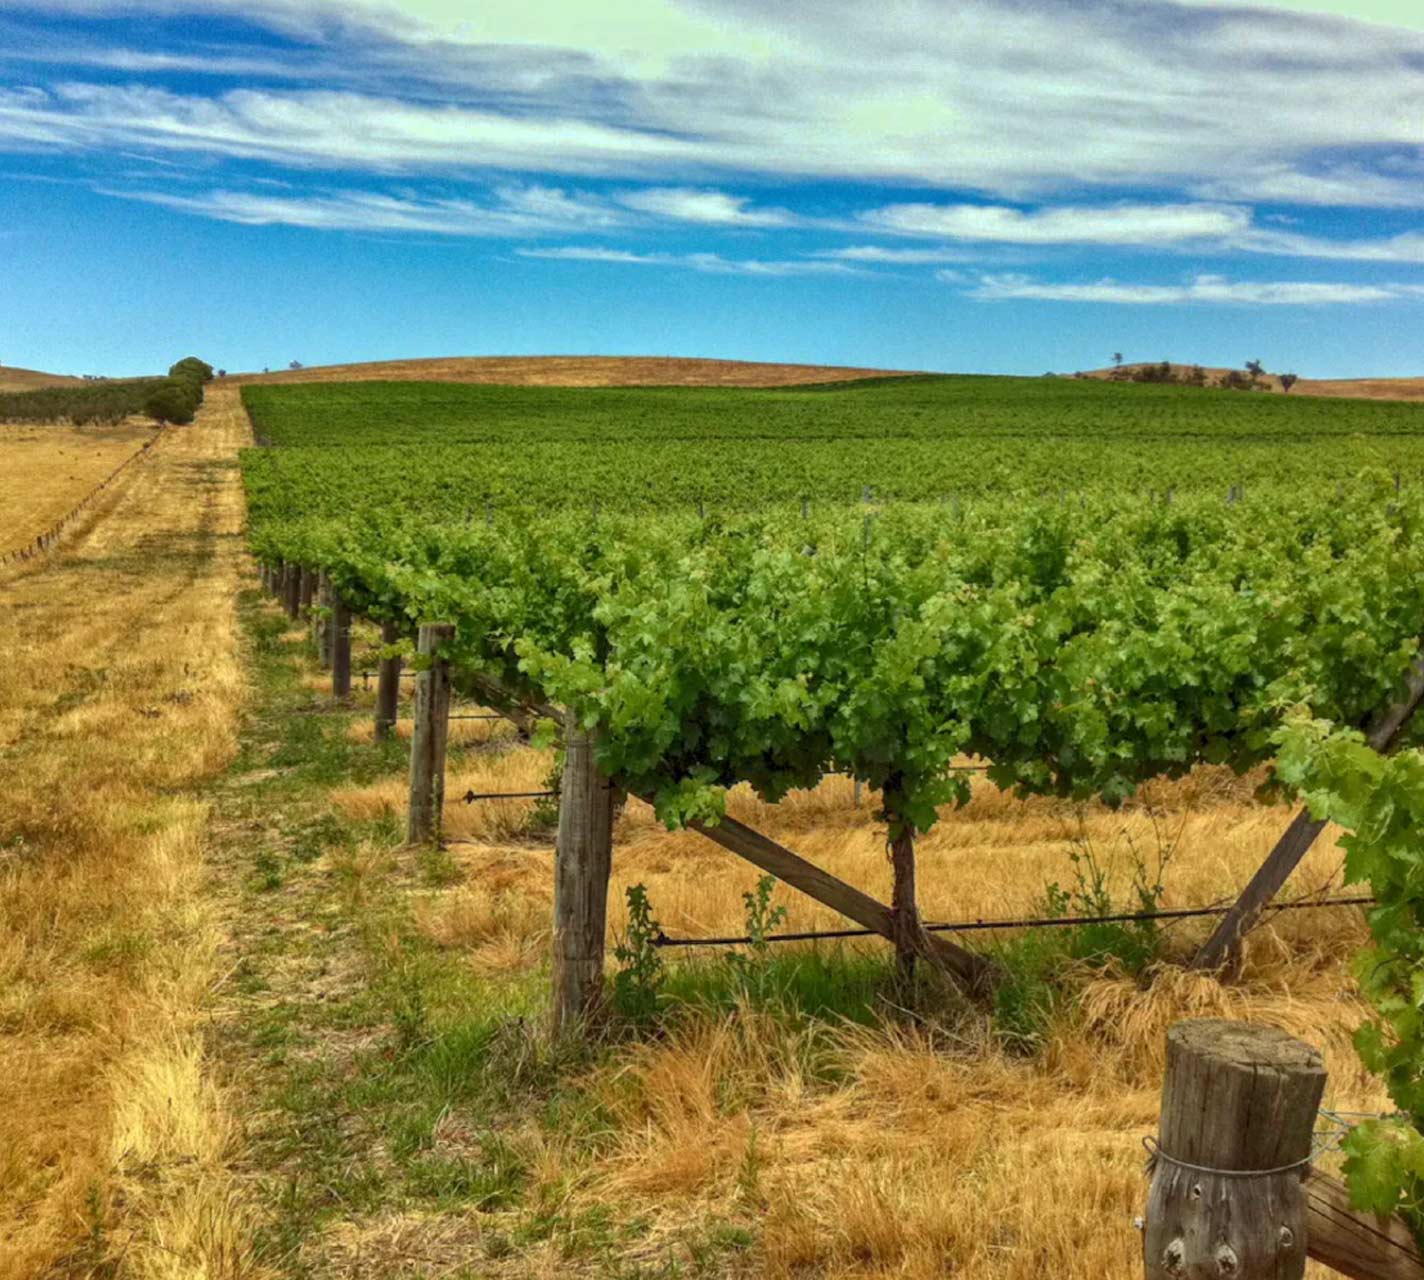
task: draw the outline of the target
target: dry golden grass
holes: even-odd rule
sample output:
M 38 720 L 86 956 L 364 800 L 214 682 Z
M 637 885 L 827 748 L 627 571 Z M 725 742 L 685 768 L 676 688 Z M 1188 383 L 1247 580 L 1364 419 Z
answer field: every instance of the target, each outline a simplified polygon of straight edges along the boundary
M 5 366 L 0 366 L 0 391 L 6 392 L 35 390 L 48 387 L 80 385 L 84 379 L 67 375 L 60 375 L 34 370 Z
M 729 1018 L 691 1017 L 666 1037 L 623 1050 L 589 1082 L 615 1120 L 614 1149 L 596 1161 L 554 1135 L 527 1132 L 520 1138 L 545 1194 L 652 1220 L 648 1257 L 715 1217 L 758 1224 L 756 1261 L 737 1275 L 1023 1279 L 1047 1273 L 1082 1280 L 1140 1275 L 1140 1238 L 1131 1225 L 1146 1197 L 1141 1140 L 1156 1124 L 1166 1028 L 1182 1016 L 1228 1016 L 1271 1022 L 1322 1047 L 1331 1073 L 1329 1097 L 1340 1108 L 1379 1109 L 1387 1100 L 1356 1059 L 1349 1037 L 1363 1013 L 1347 969 L 1366 932 L 1357 911 L 1283 914 L 1253 937 L 1241 981 L 1231 985 L 1164 963 L 1146 981 L 1086 972 L 1038 1058 L 1018 1058 L 999 1045 L 982 1015 L 966 1012 L 935 1031 L 889 1021 L 875 1027 L 801 1026 L 748 1007 Z M 922 905 L 928 918 L 1002 917 L 1035 909 L 1047 881 L 1072 881 L 1072 854 L 1091 849 L 1124 893 L 1134 864 L 1168 855 L 1168 905 L 1216 902 L 1242 886 L 1290 817 L 1288 808 L 1254 805 L 1251 780 L 1206 768 L 1179 783 L 1155 785 L 1122 811 L 1049 800 L 1017 801 L 980 780 L 968 807 L 948 811 L 920 847 Z M 452 889 L 415 895 L 418 927 L 485 977 L 533 971 L 546 962 L 551 892 L 550 848 L 522 831 L 527 804 L 448 808 L 462 882 Z M 646 807 L 631 801 L 616 828 L 610 936 L 624 931 L 623 890 L 641 882 L 669 933 L 742 933 L 741 897 L 758 874 L 701 837 L 664 832 Z M 848 780 L 831 780 L 774 808 L 738 792 L 730 810 L 838 875 L 884 897 L 890 877 L 870 795 L 855 809 Z M 523 746 L 459 772 L 451 791 L 537 787 L 549 768 L 545 754 Z M 1340 851 L 1323 838 L 1291 881 L 1292 894 L 1325 888 L 1338 878 Z M 779 886 L 790 929 L 842 926 L 846 922 Z M 343 792 L 337 803 L 352 814 L 399 802 L 396 788 Z M 1194 921 L 1172 928 L 1169 952 L 1185 957 L 1210 925 Z M 559 1275 L 558 1266 L 535 1250 L 498 1274 Z M 387 1245 L 417 1225 L 396 1215 L 379 1226 Z
M 234 751 L 237 711 L 245 692 L 234 619 L 243 504 L 232 459 L 248 432 L 233 391 L 214 391 L 194 427 L 172 431 L 88 510 L 52 556 L 0 573 L 0 789 L 0 1069 L 8 1102 L 0 1111 L 0 1277 L 113 1273 L 139 1277 L 239 1277 L 252 1274 L 241 1206 L 220 1164 L 232 1138 L 226 1114 L 205 1067 L 198 1017 L 216 980 L 217 923 L 204 891 L 203 853 L 208 810 L 189 790 L 222 766 Z
M 97 485 L 155 435 L 152 424 L 131 423 L 116 427 L 83 427 L 0 423 L 0 555 L 24 546 L 74 508 Z
M 1424 399 L 1424 378 L 1412 377 L 1382 379 L 1301 379 L 1291 394 L 1303 393 L 1316 396 L 1415 401 Z
M 903 371 L 850 367 L 662 357 L 548 356 L 495 357 L 491 356 L 398 360 L 322 366 L 262 374 L 237 374 L 228 381 L 239 383 L 388 380 L 421 380 L 518 385 L 590 386 L 643 385 L 776 386 L 847 380 L 890 374 Z

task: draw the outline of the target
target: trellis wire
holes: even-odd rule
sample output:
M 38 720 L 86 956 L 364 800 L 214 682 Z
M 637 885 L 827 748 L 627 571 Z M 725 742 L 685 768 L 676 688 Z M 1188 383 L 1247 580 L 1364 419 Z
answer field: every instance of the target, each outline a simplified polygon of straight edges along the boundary
M 927 924 L 922 927 L 927 932 L 970 932 L 1006 929 L 1026 929 L 1183 919 L 1227 914 L 1229 905 L 1148 912 L 1118 913 L 1095 916 L 1014 919 Z M 672 938 L 661 932 L 652 940 L 654 947 L 726 946 L 863 937 L 881 936 L 878 931 L 867 929 L 845 929 L 774 934 L 755 939 L 750 936 L 699 938 Z M 1315 909 L 1376 905 L 1372 897 L 1355 897 L 1284 903 L 1273 906 L 1272 911 Z

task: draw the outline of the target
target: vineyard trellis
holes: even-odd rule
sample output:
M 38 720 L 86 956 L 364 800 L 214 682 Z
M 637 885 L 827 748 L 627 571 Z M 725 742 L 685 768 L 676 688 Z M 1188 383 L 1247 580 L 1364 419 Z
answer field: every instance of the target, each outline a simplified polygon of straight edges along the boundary
M 694 818 L 686 825 L 757 867 L 863 927 L 770 935 L 758 941 L 773 942 L 880 936 L 893 943 L 903 963 L 921 956 L 978 996 L 990 990 L 994 976 L 988 961 L 938 934 L 1093 923 L 1195 918 L 1216 915 L 1235 921 L 1236 943 L 1268 911 L 1369 906 L 1367 896 L 1274 904 L 1266 897 L 1246 920 L 1239 904 L 1055 919 L 923 923 L 913 907 L 913 888 L 907 896 L 915 927 L 905 930 L 906 900 L 885 905 L 726 814 L 715 822 Z M 556 1028 L 569 1032 L 594 1017 L 602 995 L 603 931 L 612 845 L 612 796 L 621 789 L 619 781 L 598 771 L 595 737 L 582 729 L 582 748 L 570 760 L 567 747 L 570 725 L 567 713 L 546 705 L 539 710 L 563 725 L 566 757 L 561 789 L 503 793 L 466 792 L 461 801 L 559 798 L 561 838 L 556 849 L 554 1016 Z M 454 672 L 448 653 L 456 632 L 451 623 L 420 626 L 416 648 L 421 668 L 413 674 L 417 680 L 411 754 L 408 841 L 413 844 L 438 841 L 445 794 L 444 767 Z M 1383 749 L 1397 740 L 1424 695 L 1424 656 L 1417 656 L 1409 669 L 1404 695 L 1374 717 L 1370 741 Z M 528 723 L 517 709 L 522 698 L 481 672 L 460 673 L 507 708 L 492 714 Z M 264 579 L 286 609 L 299 597 L 291 585 L 306 575 L 295 565 L 262 570 Z M 725 946 L 753 942 L 748 937 L 672 939 L 660 934 L 654 946 Z M 380 632 L 384 653 L 399 647 L 399 628 L 385 621 Z M 350 624 L 336 646 L 345 648 L 349 671 Z M 1297 815 L 1278 851 L 1302 823 Z M 340 687 L 334 674 L 333 691 L 339 698 L 350 691 Z M 332 616 L 351 616 L 338 607 Z
M 816 937 L 883 937 L 904 973 L 920 963 L 941 971 L 972 999 L 996 998 L 997 972 L 968 936 L 999 928 L 1054 928 L 1053 921 L 922 921 L 915 891 L 917 837 L 968 796 L 971 767 L 1003 791 L 1121 804 L 1152 778 L 1180 778 L 1202 764 L 1256 773 L 1268 795 L 1299 794 L 1346 829 L 1348 883 L 1367 882 L 1377 904 L 1367 914 L 1386 963 L 1364 980 L 1382 1025 L 1400 1041 L 1365 1053 L 1417 1130 L 1424 1125 L 1395 1085 L 1421 1062 L 1412 1031 L 1389 1012 L 1417 960 L 1417 938 L 1402 926 L 1416 850 L 1399 823 L 1424 816 L 1424 764 L 1413 751 L 1390 757 L 1424 692 L 1424 407 L 1264 409 L 1265 398 L 1192 400 L 1013 383 L 998 407 L 960 379 L 897 388 L 878 405 L 865 389 L 780 397 L 580 398 L 578 392 L 521 400 L 413 391 L 382 421 L 382 390 L 305 389 L 298 400 L 272 394 L 258 408 L 274 446 L 244 454 L 251 541 L 269 586 L 297 618 L 308 612 L 339 699 L 351 691 L 351 620 L 382 628 L 377 708 L 415 677 L 408 840 L 439 840 L 452 690 L 564 749 L 553 869 L 552 1024 L 558 1034 L 584 1033 L 600 1019 L 614 816 L 624 796 L 638 797 L 668 826 L 698 833 L 846 920 Z M 725 812 L 733 786 L 773 802 L 832 773 L 878 796 L 892 888 L 887 902 L 869 895 Z M 1320 828 L 1309 814 L 1298 815 L 1236 904 L 1184 908 L 1156 920 L 1217 914 L 1223 919 L 1199 964 L 1228 969 L 1245 932 L 1268 912 L 1371 906 L 1359 897 L 1274 904 L 1275 894 Z M 1414 1203 L 1424 1179 L 1378 1176 L 1370 1192 L 1379 1206 Z M 659 939 L 666 945 L 739 945 L 736 937 Z M 378 711 L 377 735 L 393 732 L 393 717 Z

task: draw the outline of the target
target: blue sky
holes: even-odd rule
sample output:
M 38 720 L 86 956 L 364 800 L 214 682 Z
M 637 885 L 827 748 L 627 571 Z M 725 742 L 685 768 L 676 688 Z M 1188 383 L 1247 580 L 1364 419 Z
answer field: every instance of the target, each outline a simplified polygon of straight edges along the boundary
M 1111 353 L 1237 365 L 1250 358 L 1309 376 L 1424 374 L 1424 5 L 1387 0 L 1317 0 L 1256 5 L 1150 0 L 664 0 L 394 0 L 158 0 L 137 4 L 68 0 L 41 5 L 0 0 L 0 362 L 70 372 L 142 373 L 191 351 L 230 369 L 446 354 L 573 353 L 677 354 L 1028 374 L 1104 365 Z

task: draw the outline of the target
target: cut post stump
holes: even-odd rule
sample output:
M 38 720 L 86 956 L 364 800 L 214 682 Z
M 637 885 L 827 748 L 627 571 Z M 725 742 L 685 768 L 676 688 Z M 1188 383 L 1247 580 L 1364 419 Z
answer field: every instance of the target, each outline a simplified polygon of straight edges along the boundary
M 1154 1154 L 1144 1234 L 1144 1261 L 1147 1280 L 1301 1280 L 1306 1262 L 1307 1179 L 1315 1121 L 1327 1074 L 1318 1051 L 1272 1027 L 1215 1019 L 1178 1022 L 1169 1031 L 1158 1144 Z

